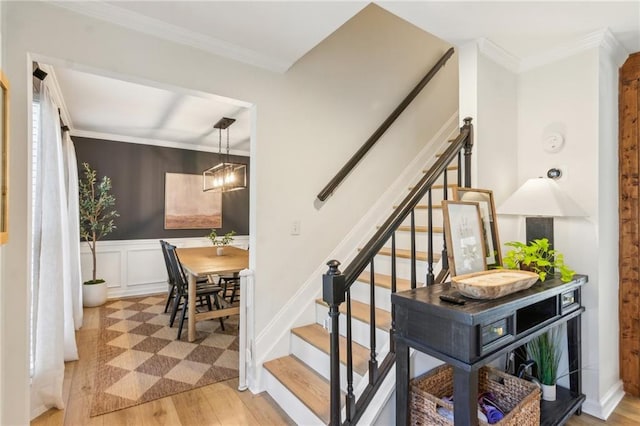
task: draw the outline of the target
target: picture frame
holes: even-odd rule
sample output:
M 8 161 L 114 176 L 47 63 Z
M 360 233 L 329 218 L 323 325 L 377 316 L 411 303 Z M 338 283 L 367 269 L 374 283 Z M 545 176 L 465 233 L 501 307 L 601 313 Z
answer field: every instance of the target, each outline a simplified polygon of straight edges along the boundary
M 453 199 L 457 201 L 464 201 L 477 202 L 479 205 L 481 217 L 483 223 L 486 259 L 486 263 L 488 268 L 502 265 L 501 248 L 498 231 L 496 210 L 492 190 L 461 187 L 457 186 L 453 188 Z
M 483 228 L 479 205 L 475 202 L 457 201 L 449 201 L 442 201 L 443 210 L 445 238 L 447 246 L 447 255 L 449 263 L 450 276 L 454 276 L 483 271 L 487 269 L 483 238 Z
M 202 174 L 165 173 L 165 196 L 164 229 L 216 229 L 222 227 L 222 192 L 203 192 L 202 187 Z
M 9 208 L 9 82 L 4 74 L 0 69 L 0 88 L 1 92 L 0 97 L 0 167 L 0 244 L 4 244 L 8 242 L 9 234 L 8 230 Z

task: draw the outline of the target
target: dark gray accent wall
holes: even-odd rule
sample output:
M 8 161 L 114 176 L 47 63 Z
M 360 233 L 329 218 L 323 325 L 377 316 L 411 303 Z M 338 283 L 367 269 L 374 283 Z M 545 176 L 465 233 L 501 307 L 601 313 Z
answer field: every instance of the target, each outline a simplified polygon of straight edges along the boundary
M 218 154 L 180 149 L 78 137 L 72 137 L 75 145 L 78 163 L 79 177 L 83 176 L 81 164 L 86 161 L 96 170 L 99 178 L 105 175 L 112 179 L 113 194 L 116 198 L 116 208 L 120 215 L 116 220 L 117 229 L 104 240 L 152 239 L 159 238 L 199 237 L 208 234 L 209 230 L 204 229 L 184 230 L 164 230 L 164 202 L 165 172 L 175 173 L 198 174 L 218 163 Z M 238 235 L 248 235 L 249 231 L 249 188 L 222 194 L 222 234 L 234 229 Z M 230 161 L 249 164 L 249 157 L 241 156 L 230 156 Z M 247 182 L 249 178 L 249 167 L 247 167 Z

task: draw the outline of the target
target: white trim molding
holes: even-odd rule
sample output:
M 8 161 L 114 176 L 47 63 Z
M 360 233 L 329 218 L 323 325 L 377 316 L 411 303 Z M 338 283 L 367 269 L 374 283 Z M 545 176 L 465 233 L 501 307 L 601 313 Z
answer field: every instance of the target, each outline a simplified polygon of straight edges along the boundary
M 167 277 L 166 268 L 158 239 L 143 239 L 137 240 L 97 241 L 97 267 L 99 277 L 107 280 L 108 290 L 107 298 L 110 299 L 163 293 L 167 292 Z M 210 241 L 205 237 L 197 237 L 193 238 L 169 238 L 165 240 L 179 247 L 195 247 L 210 246 Z M 81 258 L 82 280 L 85 281 L 91 279 L 91 254 L 88 244 L 81 242 Z M 235 236 L 233 245 L 244 249 L 248 247 L 248 236 Z
M 137 144 L 149 145 L 187 150 L 205 152 L 218 153 L 218 147 L 210 145 L 197 145 L 179 142 L 145 138 L 107 133 L 73 129 L 69 132 L 71 136 L 112 141 L 119 142 Z M 231 155 L 246 156 L 250 156 L 250 152 L 241 150 L 232 149 L 228 150 Z
M 603 35 L 600 46 L 603 51 L 608 54 L 612 61 L 616 64 L 618 68 L 622 67 L 622 66 L 628 57 L 629 53 L 619 41 L 615 37 L 609 29 L 605 29 Z
M 629 54 L 608 28 L 603 28 L 580 37 L 563 43 L 553 48 L 547 50 L 541 53 L 521 58 L 509 52 L 489 39 L 481 38 L 476 40 L 479 52 L 508 70 L 517 74 L 567 58 L 592 48 L 601 48 L 620 68 Z
M 241 47 L 231 43 L 207 36 L 116 6 L 100 1 L 52 1 L 51 4 L 87 16 L 118 25 L 122 27 L 173 42 L 191 47 L 254 66 L 283 74 L 291 65 L 288 61 L 268 56 L 254 50 Z
M 606 392 L 604 396 L 597 401 L 588 398 L 583 404 L 582 408 L 585 413 L 603 420 L 606 420 L 611 414 L 619 403 L 623 398 L 625 394 L 622 381 L 618 381 L 615 385 L 610 388 L 608 392 Z
M 490 40 L 485 38 L 477 39 L 477 44 L 479 52 L 508 70 L 515 73 L 518 73 L 520 69 L 520 59 L 500 46 L 499 46 Z
M 526 71 L 564 59 L 590 49 L 602 47 L 617 58 L 621 55 L 620 51 L 624 49 L 613 35 L 606 27 L 599 30 L 589 33 L 577 39 L 563 43 L 556 47 L 540 54 L 530 56 L 521 60 L 520 68 L 520 72 Z

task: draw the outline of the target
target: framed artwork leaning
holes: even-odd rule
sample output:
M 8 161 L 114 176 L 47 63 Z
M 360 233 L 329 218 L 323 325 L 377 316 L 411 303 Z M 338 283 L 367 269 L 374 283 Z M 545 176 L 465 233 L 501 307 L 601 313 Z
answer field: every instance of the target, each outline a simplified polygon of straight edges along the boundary
M 454 276 L 487 270 L 486 261 L 486 255 L 484 249 L 482 225 L 478 203 L 458 201 L 446 201 L 442 202 L 444 218 L 444 227 L 450 275 Z
M 165 200 L 164 229 L 209 229 L 222 227 L 222 192 L 203 192 L 202 187 L 202 174 L 165 173 Z
M 483 227 L 483 238 L 485 246 L 486 262 L 488 267 L 498 266 L 502 265 L 500 242 L 498 232 L 496 211 L 494 201 L 493 194 L 491 190 L 473 188 L 457 187 L 453 187 L 453 199 L 459 201 L 477 202 L 479 206 Z

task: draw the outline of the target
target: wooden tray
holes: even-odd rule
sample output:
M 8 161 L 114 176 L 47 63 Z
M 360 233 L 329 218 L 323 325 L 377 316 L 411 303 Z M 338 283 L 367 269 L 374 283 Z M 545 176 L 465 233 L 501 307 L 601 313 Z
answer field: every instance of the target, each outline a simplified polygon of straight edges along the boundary
M 500 269 L 491 270 L 456 276 L 451 278 L 451 286 L 456 289 L 464 296 L 476 299 L 496 299 L 515 292 L 527 289 L 537 282 L 539 278 L 538 274 L 533 272 L 528 271 Z

